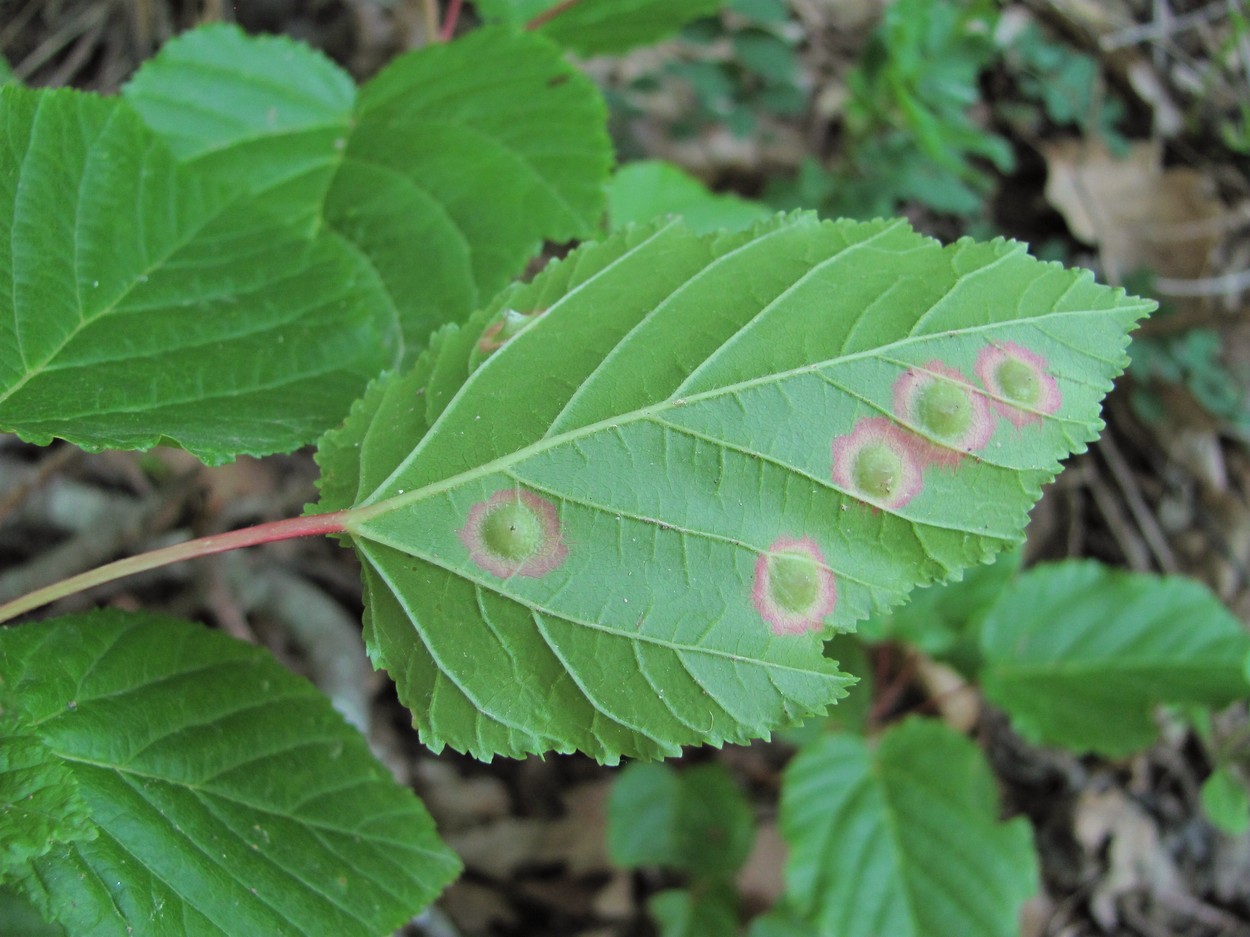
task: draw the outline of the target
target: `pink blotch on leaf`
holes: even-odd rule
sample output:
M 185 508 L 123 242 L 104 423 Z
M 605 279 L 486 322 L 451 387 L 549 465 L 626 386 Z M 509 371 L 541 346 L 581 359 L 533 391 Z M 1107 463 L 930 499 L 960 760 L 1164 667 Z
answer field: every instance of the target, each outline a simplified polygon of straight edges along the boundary
M 997 412 L 1017 427 L 1040 421 L 1043 415 L 1057 412 L 1061 403 L 1061 392 L 1055 379 L 1050 375 L 1047 362 L 1044 357 L 1014 342 L 989 344 L 980 352 L 976 364 L 976 370 L 985 387 L 995 397 L 990 401 Z
M 773 542 L 765 553 L 760 554 L 755 565 L 752 598 L 754 607 L 776 635 L 793 635 L 821 630 L 823 619 L 833 611 L 837 598 L 835 577 L 827 565 L 819 547 L 811 538 L 798 539 L 783 537 Z
M 906 504 L 919 493 L 923 486 L 923 462 L 918 438 L 887 417 L 861 418 L 850 434 L 835 438 L 832 445 L 833 463 L 832 475 L 834 483 L 861 500 L 886 508 L 897 508 Z
M 491 574 L 503 578 L 514 576 L 539 577 L 559 567 L 567 557 L 568 551 L 561 538 L 557 509 L 550 501 L 526 491 L 501 490 L 471 508 L 465 524 L 457 533 L 473 562 Z
M 894 383 L 893 396 L 895 413 L 929 435 L 916 437 L 916 451 L 923 462 L 950 467 L 957 466 L 965 454 L 984 447 L 993 435 L 994 425 L 986 398 L 961 371 L 934 359 L 921 367 L 911 367 Z

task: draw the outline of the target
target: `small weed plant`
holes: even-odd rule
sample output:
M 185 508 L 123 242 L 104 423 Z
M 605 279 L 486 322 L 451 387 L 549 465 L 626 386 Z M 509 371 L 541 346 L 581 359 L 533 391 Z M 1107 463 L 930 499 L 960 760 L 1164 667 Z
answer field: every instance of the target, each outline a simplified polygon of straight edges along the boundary
M 1126 364 L 1127 335 L 1152 305 L 1000 240 L 939 245 L 897 220 L 825 221 L 807 213 L 739 219 L 737 231 L 695 229 L 670 218 L 627 224 L 639 186 L 612 186 L 621 223 L 602 229 L 612 164 L 601 95 L 565 58 L 648 43 L 719 6 L 713 1 L 480 2 L 484 27 L 401 56 L 360 88 L 324 57 L 292 41 L 210 25 L 174 39 L 114 97 L 7 86 L 0 93 L 0 427 L 36 444 L 59 438 L 91 451 L 175 445 L 212 464 L 316 444 L 320 494 L 303 516 L 188 542 L 116 562 L 0 605 L 6 622 L 75 590 L 173 562 L 279 539 L 328 534 L 355 551 L 362 571 L 368 654 L 391 677 L 424 745 L 488 758 L 579 751 L 608 764 L 679 756 L 683 747 L 745 742 L 805 722 L 810 736 L 786 776 L 781 822 L 791 845 L 788 905 L 752 925 L 756 934 L 1006 935 L 1037 881 L 1026 824 L 997 821 L 993 780 L 973 743 L 935 722 L 908 721 L 873 738 L 820 727 L 830 705 L 848 694 L 863 648 L 846 635 L 867 618 L 891 636 L 959 657 L 1029 736 L 1089 750 L 1123 752 L 1150 740 L 1154 702 L 1216 706 L 1245 695 L 1246 635 L 1209 595 L 1187 582 L 1126 577 L 1081 563 L 1025 573 L 983 612 L 920 628 L 902 605 L 914 588 L 961 576 L 1018 543 L 1040 488 L 1100 432 L 1100 402 Z M 0 633 L 0 877 L 69 935 L 379 935 L 428 905 L 461 869 L 413 792 L 397 784 L 320 694 L 259 649 L 157 613 L 108 609 L 9 626 Z M 623 774 L 616 798 L 638 821 L 612 834 L 619 861 L 691 868 L 707 887 L 660 896 L 655 911 L 671 933 L 734 933 L 739 926 L 725 883 L 749 843 L 748 810 L 715 768 L 679 773 L 644 763 Z M 584 242 L 522 283 L 544 240 Z M 695 842 L 710 817 L 728 831 L 717 856 Z

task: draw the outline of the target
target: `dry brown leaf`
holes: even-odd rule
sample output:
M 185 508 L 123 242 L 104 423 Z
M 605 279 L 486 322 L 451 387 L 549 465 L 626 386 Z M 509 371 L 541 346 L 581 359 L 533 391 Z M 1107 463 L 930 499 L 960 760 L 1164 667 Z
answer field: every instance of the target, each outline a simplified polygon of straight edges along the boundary
M 769 908 L 776 904 L 784 891 L 783 871 L 788 850 L 775 821 L 766 821 L 759 824 L 752 849 L 737 877 L 737 890 L 747 905 L 762 908 Z
M 439 898 L 438 905 L 465 935 L 490 933 L 496 925 L 510 925 L 515 923 L 516 911 L 496 890 L 461 878 L 450 886 Z
M 1135 143 L 1124 158 L 1114 157 L 1102 144 L 1069 138 L 1043 146 L 1043 154 L 1048 165 L 1047 200 L 1064 215 L 1074 236 L 1099 247 L 1105 278 L 1116 284 L 1135 271 L 1149 268 L 1158 276 L 1179 279 L 1194 279 L 1207 275 L 1213 249 L 1222 237 L 1226 212 L 1213 193 L 1208 176 L 1188 168 L 1162 168 L 1159 147 L 1151 143 Z
M 1113 788 L 1105 791 L 1085 791 L 1078 800 L 1074 812 L 1074 836 L 1090 855 L 1096 855 L 1106 846 L 1107 866 L 1105 874 L 1093 889 L 1090 904 L 1091 916 L 1110 932 L 1118 925 L 1117 900 L 1130 892 L 1141 892 L 1150 895 L 1182 894 L 1184 888 L 1179 871 L 1161 843 L 1156 822 L 1120 789 Z
M 960 673 L 950 666 L 933 660 L 922 654 L 916 654 L 916 672 L 917 678 L 933 701 L 945 722 L 958 733 L 967 734 L 976 726 L 980 719 L 982 707 L 981 694 Z
M 442 832 L 447 834 L 506 817 L 510 811 L 509 797 L 503 782 L 491 776 L 461 777 L 454 767 L 448 763 L 426 758 L 417 762 L 415 773 L 419 792 Z
M 549 823 L 542 843 L 540 858 L 544 861 L 559 861 L 564 863 L 572 875 L 584 875 L 610 871 L 612 867 L 607 851 L 607 803 L 612 785 L 610 780 L 583 784 L 566 791 L 564 797 L 566 816 Z

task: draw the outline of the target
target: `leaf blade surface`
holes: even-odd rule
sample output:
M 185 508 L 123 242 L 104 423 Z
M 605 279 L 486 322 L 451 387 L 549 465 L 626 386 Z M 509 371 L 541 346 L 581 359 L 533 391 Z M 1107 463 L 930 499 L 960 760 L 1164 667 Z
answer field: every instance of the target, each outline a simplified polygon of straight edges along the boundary
M 599 245 L 587 245 L 528 284 L 509 289 L 459 330 L 443 332 L 421 378 L 396 378 L 339 438 L 370 465 L 351 502 L 343 485 L 321 508 L 357 507 L 347 529 L 366 567 L 371 653 L 393 675 L 426 740 L 480 754 L 579 749 L 604 759 L 676 753 L 680 744 L 745 740 L 824 709 L 846 682 L 820 653 L 822 629 L 846 630 L 870 612 L 900 602 L 910 588 L 984 559 L 1019 538 L 1030 506 L 1063 457 L 1097 434 L 1099 400 L 1123 365 L 1126 331 L 1150 305 L 1092 284 L 1087 275 L 1040 264 L 1006 242 L 939 247 L 896 222 L 828 223 L 797 215 L 731 235 L 697 236 L 677 223 L 627 230 Z M 975 451 L 936 450 L 902 388 L 932 379 L 970 408 Z M 970 376 L 1012 354 L 1024 372 L 1014 391 L 1034 390 L 1034 406 L 1021 409 Z M 410 413 L 419 438 L 397 439 L 379 413 Z M 1044 373 L 1023 350 L 1023 341 L 1048 356 Z M 850 448 L 851 475 L 837 464 L 840 446 Z M 869 462 L 884 459 L 885 483 L 880 485 Z M 491 530 L 506 515 L 521 525 Z M 967 378 L 937 378 L 957 366 Z M 1007 414 L 990 424 L 991 403 Z
M 379 933 L 393 928 L 428 903 L 457 872 L 459 863 L 438 839 L 425 808 L 372 758 L 363 740 L 308 683 L 284 671 L 268 654 L 204 629 L 160 616 L 106 611 L 6 629 L 0 636 L 0 667 L 9 706 L 73 778 L 93 836 L 72 838 L 31 859 L 15 877 L 19 887 L 75 934 Z
M 173 442 L 212 464 L 240 454 L 262 455 L 296 448 L 336 423 L 370 377 L 395 358 L 399 334 L 373 274 L 343 241 L 332 234 L 311 239 L 237 195 L 182 169 L 123 102 L 68 91 L 40 92 L 5 87 L 0 102 L 5 133 L 1 149 L 0 216 L 5 217 L 0 302 L 0 426 L 41 445 L 58 436 L 90 450 L 146 447 Z

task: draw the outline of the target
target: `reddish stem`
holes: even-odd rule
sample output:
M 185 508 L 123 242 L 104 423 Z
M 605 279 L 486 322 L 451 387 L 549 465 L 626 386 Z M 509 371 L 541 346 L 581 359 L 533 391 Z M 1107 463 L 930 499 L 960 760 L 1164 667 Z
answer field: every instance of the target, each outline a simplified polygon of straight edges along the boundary
M 440 40 L 446 42 L 452 39 L 462 7 L 462 0 L 451 0 L 440 33 Z
M 581 0 L 561 0 L 563 1 L 537 15 L 527 23 L 525 28 L 532 31 L 537 29 L 566 11 L 581 2 Z
M 0 623 L 65 596 L 137 573 L 159 568 L 173 563 L 255 545 L 300 537 L 344 532 L 348 510 L 331 513 L 286 519 L 187 541 L 116 561 L 33 591 L 0 606 Z

